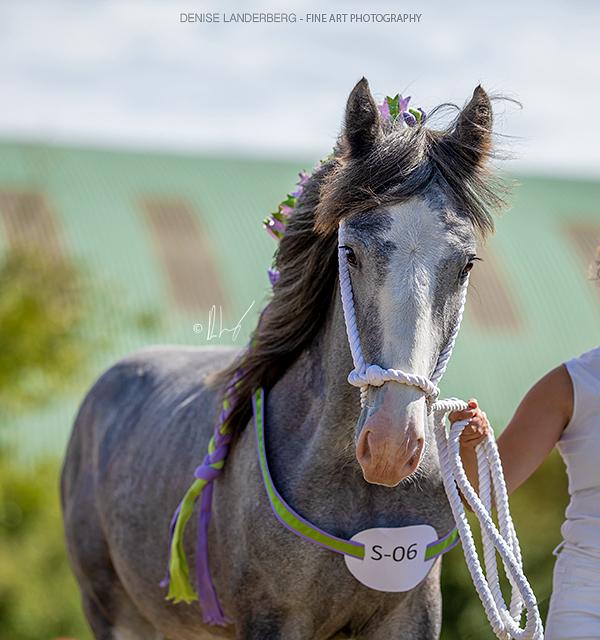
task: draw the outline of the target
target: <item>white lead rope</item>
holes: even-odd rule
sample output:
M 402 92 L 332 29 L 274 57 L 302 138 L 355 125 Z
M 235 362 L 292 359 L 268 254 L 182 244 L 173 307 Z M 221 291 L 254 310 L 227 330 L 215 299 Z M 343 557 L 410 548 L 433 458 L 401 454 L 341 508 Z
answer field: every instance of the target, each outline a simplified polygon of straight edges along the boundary
M 355 369 L 348 375 L 348 382 L 361 390 L 361 406 L 365 406 L 368 386 L 381 386 L 386 382 L 392 381 L 416 387 L 423 392 L 432 414 L 443 482 L 460 537 L 466 562 L 474 584 L 494 633 L 500 640 L 543 640 L 543 628 L 535 596 L 524 574 L 520 548 L 509 509 L 506 485 L 496 443 L 491 433 L 476 449 L 478 463 L 480 496 L 475 492 L 466 475 L 460 455 L 460 435 L 469 421 L 456 422 L 446 429 L 446 417 L 449 412 L 465 410 L 468 404 L 456 398 L 438 400 L 439 392 L 438 384 L 446 369 L 459 331 L 466 301 L 467 283 L 463 289 L 460 311 L 454 330 L 440 356 L 431 379 L 395 369 L 384 369 L 376 365 L 367 365 L 362 353 L 354 306 L 351 278 L 344 248 L 345 243 L 344 222 L 341 221 L 338 235 L 338 259 L 341 296 L 346 328 Z M 484 573 L 475 545 L 460 493 L 472 509 L 480 523 L 485 569 Z M 496 554 L 500 556 L 511 587 L 511 603 L 506 605 L 499 583 Z M 497 506 L 498 528 L 492 518 L 492 505 Z M 525 626 L 520 626 L 523 609 L 526 613 Z

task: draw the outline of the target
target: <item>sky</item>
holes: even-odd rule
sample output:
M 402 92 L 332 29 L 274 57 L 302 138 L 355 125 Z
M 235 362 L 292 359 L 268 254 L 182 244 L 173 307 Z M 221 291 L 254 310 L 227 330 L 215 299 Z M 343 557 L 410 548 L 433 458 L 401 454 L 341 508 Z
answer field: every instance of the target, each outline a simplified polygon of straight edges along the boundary
M 479 82 L 488 90 L 520 101 L 522 108 L 508 102 L 497 103 L 496 126 L 498 145 L 511 156 L 504 168 L 547 174 L 600 177 L 600 124 L 594 109 L 600 102 L 600 3 L 594 0 L 485 2 L 428 0 L 401 3 L 341 2 L 198 2 L 194 0 L 132 1 L 3 0 L 0 6 L 0 78 L 3 98 L 0 110 L 0 138 L 47 143 L 256 156 L 318 158 L 327 154 L 337 137 L 347 96 L 358 79 L 366 75 L 377 99 L 400 92 L 427 110 L 443 101 L 463 105 Z M 357 24 L 311 24 L 299 20 L 294 24 L 219 24 L 181 23 L 180 13 L 210 11 L 222 13 L 260 11 L 295 13 L 298 19 L 309 13 L 421 13 L 419 23 Z

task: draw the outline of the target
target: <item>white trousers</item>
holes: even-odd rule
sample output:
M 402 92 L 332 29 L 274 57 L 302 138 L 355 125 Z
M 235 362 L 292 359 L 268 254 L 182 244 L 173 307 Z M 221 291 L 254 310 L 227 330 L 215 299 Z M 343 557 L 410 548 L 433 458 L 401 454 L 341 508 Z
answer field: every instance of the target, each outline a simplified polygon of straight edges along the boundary
M 545 640 L 600 640 L 600 553 L 588 553 L 572 545 L 564 544 L 557 548 L 557 560 L 555 564 L 553 578 L 553 591 L 546 625 Z

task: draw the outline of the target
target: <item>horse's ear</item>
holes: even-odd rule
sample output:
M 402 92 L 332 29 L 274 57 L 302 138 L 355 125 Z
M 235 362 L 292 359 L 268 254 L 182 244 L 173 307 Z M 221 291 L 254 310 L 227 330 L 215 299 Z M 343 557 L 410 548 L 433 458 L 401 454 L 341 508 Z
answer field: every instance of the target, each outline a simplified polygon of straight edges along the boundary
M 346 107 L 341 149 L 344 156 L 352 158 L 360 158 L 367 154 L 373 147 L 381 131 L 381 123 L 378 109 L 369 87 L 368 81 L 363 77 L 355 86 L 348 99 Z
M 459 154 L 467 162 L 471 169 L 475 169 L 484 164 L 490 153 L 492 141 L 492 109 L 490 99 L 482 87 L 478 85 L 475 89 L 471 99 L 459 115 L 456 125 L 450 136 L 450 143 Z

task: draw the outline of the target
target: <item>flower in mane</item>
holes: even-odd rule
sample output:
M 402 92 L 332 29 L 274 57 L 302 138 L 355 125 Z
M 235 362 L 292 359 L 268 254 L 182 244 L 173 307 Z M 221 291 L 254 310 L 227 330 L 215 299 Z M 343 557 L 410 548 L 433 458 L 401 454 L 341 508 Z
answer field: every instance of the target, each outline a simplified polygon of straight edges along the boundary
M 284 236 L 289 217 L 295 209 L 298 201 L 303 192 L 305 185 L 312 175 L 302 170 L 299 174 L 299 179 L 296 185 L 296 189 L 287 195 L 285 199 L 278 205 L 277 211 L 273 213 L 263 220 L 263 224 L 269 235 L 279 242 Z M 275 285 L 279 278 L 279 271 L 273 267 L 268 269 L 268 275 L 271 286 Z
M 212 376 L 210 384 L 224 388 L 239 368 L 244 370 L 229 423 L 234 434 L 241 434 L 250 417 L 252 395 L 260 385 L 268 390 L 282 377 L 324 325 L 337 283 L 337 230 L 341 219 L 424 194 L 433 186 L 444 192 L 471 221 L 482 237 L 493 230 L 492 210 L 501 207 L 504 189 L 486 163 L 493 154 L 491 142 L 491 107 L 486 93 L 479 87 L 463 110 L 456 107 L 456 117 L 443 128 L 437 129 L 429 126 L 431 118 L 421 109 L 409 110 L 409 97 L 388 95 L 380 105 L 370 100 L 378 122 L 363 124 L 363 136 L 373 134 L 367 151 L 359 161 L 352 161 L 352 153 L 363 153 L 354 125 L 345 122 L 332 154 L 320 162 L 310 174 L 301 174 L 301 193 L 292 192 L 265 222 L 265 227 L 278 242 L 270 275 L 273 292 L 253 333 L 253 342 L 230 365 Z M 364 117 L 364 104 L 356 100 L 346 106 L 346 120 Z
M 299 179 L 296 185 L 296 189 L 287 195 L 285 199 L 278 205 L 277 211 L 273 213 L 262 221 L 268 233 L 278 242 L 284 235 L 288 219 L 296 207 L 298 199 L 301 195 L 305 185 L 310 178 L 310 174 L 302 170 L 299 174 Z
M 387 96 L 378 107 L 381 116 L 384 121 L 389 121 L 401 118 L 404 123 L 409 126 L 414 126 L 418 124 L 424 124 L 427 116 L 422 108 L 414 109 L 408 107 L 411 97 L 409 96 L 405 98 L 401 94 L 397 94 L 393 97 Z
M 268 234 L 278 242 L 284 237 L 289 219 L 296 208 L 305 186 L 313 174 L 301 170 L 295 190 L 287 194 L 285 199 L 279 204 L 277 210 L 263 220 L 263 224 Z M 416 109 L 409 108 L 410 96 L 404 98 L 400 93 L 392 97 L 387 96 L 378 107 L 383 122 L 392 122 L 398 120 L 411 127 L 420 124 L 424 124 L 427 116 L 424 110 L 420 108 Z M 269 281 L 273 287 L 279 279 L 279 271 L 272 266 L 268 271 Z M 333 156 L 330 155 L 319 163 L 323 164 Z
M 277 210 L 263 220 L 263 224 L 269 235 L 279 242 L 284 237 L 289 217 L 294 211 L 307 183 L 312 174 L 301 170 L 295 190 L 287 194 L 285 199 L 279 204 Z M 427 117 L 425 111 L 421 108 L 415 109 L 409 108 L 410 96 L 404 98 L 400 93 L 392 97 L 387 96 L 378 107 L 382 120 L 386 122 L 396 121 L 400 117 L 402 122 L 408 126 L 412 126 L 425 123 Z M 272 285 L 276 284 L 279 275 L 276 269 L 270 268 L 268 272 L 270 281 Z M 332 157 L 330 155 L 319 163 L 322 164 Z

